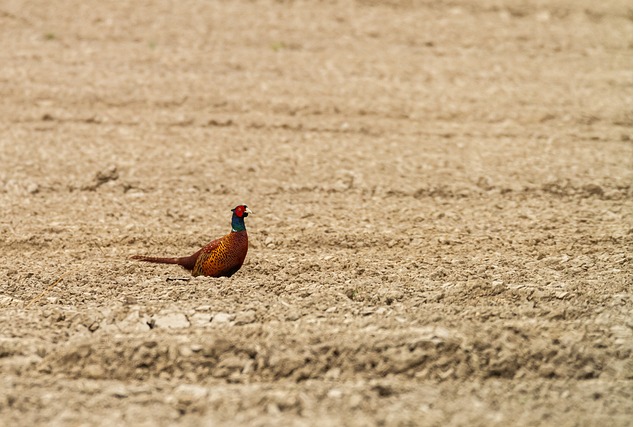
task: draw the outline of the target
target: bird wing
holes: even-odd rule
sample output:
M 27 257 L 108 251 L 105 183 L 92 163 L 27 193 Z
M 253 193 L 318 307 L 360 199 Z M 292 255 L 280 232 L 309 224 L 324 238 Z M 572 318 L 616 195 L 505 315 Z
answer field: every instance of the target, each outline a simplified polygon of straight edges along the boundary
M 192 266 L 188 269 L 193 270 L 194 275 L 201 274 L 202 264 L 207 257 L 202 255 L 209 254 L 217 249 L 221 242 L 222 238 L 219 238 L 212 241 L 192 255 L 188 258 L 189 264 Z
M 219 238 L 214 240 L 209 243 L 199 251 L 197 252 L 202 252 L 209 253 L 215 250 L 220 245 L 222 238 Z

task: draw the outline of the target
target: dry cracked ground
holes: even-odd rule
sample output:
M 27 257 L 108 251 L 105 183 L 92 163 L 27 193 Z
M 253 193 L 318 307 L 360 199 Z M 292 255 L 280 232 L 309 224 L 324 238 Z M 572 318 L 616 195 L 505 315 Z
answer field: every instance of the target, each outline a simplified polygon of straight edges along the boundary
M 129 425 L 366 426 L 627 426 L 632 418 L 632 5 L 625 1 L 532 0 L 334 1 L 69 1 L 4 0 L 0 10 L 0 424 L 27 426 Z M 192 278 L 178 267 L 128 261 L 130 254 L 187 255 L 230 230 L 230 208 L 244 202 L 256 213 L 247 219 L 251 247 L 245 266 L 230 279 Z

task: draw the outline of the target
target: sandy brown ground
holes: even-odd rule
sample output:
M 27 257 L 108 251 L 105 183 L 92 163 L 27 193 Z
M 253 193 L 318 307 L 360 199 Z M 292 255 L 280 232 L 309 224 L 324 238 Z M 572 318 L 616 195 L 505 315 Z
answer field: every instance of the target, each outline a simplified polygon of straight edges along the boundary
M 574 0 L 374 2 L 61 1 L 1 1 L 0 7 L 0 425 L 224 425 L 629 426 L 632 412 L 632 234 L 631 3 Z M 247 220 L 251 248 L 245 266 L 231 279 L 190 278 L 180 267 L 129 262 L 130 254 L 187 255 L 230 229 L 230 208 L 246 202 L 256 213 Z

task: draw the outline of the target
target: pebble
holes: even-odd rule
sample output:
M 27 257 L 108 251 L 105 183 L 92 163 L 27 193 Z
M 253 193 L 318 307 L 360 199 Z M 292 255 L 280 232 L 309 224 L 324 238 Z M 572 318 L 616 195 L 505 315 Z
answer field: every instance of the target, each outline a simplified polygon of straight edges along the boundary
M 209 325 L 210 324 L 213 317 L 211 314 L 198 312 L 198 313 L 193 314 L 190 318 L 191 324 L 195 326 L 200 326 L 200 327 Z
M 105 391 L 106 394 L 112 396 L 119 398 L 124 398 L 128 396 L 128 392 L 125 386 L 121 384 L 115 384 L 113 385 L 108 387 Z
M 582 187 L 583 191 L 590 195 L 594 195 L 601 196 L 604 194 L 604 190 L 599 185 L 591 183 L 592 184 L 587 184 Z
M 201 400 L 207 397 L 208 393 L 208 389 L 205 387 L 193 384 L 181 384 L 175 389 L 173 394 L 179 402 L 184 403 L 192 403 L 196 401 Z
M 169 313 L 167 314 L 157 314 L 153 316 L 156 328 L 164 328 L 177 329 L 188 328 L 190 325 L 190 323 L 186 316 L 182 313 Z
M 96 379 L 104 378 L 105 374 L 105 370 L 104 369 L 101 365 L 97 364 L 89 364 L 84 368 L 83 373 L 87 378 Z
M 39 192 L 40 188 L 38 184 L 36 183 L 32 183 L 27 186 L 27 192 L 31 194 L 35 194 Z
M 229 323 L 232 319 L 233 321 L 233 315 L 223 312 L 219 312 L 214 315 L 212 319 L 212 322 L 221 323 Z
M 241 325 L 253 323 L 256 321 L 256 312 L 253 310 L 249 310 L 247 311 L 241 312 L 236 315 L 235 320 L 235 324 L 237 325 Z
M 343 392 L 340 389 L 334 388 L 332 389 L 331 389 L 327 392 L 327 396 L 328 398 L 337 399 L 341 398 L 343 396 Z

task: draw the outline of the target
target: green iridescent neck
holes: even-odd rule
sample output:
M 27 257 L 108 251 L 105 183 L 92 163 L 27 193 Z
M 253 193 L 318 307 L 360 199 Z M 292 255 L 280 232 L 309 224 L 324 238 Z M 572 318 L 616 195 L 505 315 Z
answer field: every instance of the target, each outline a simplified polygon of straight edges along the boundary
M 235 232 L 244 231 L 246 230 L 243 217 L 239 217 L 234 214 L 232 216 L 232 231 Z

